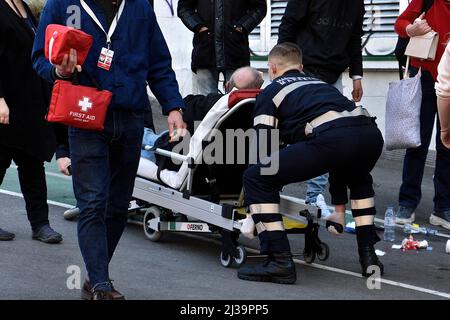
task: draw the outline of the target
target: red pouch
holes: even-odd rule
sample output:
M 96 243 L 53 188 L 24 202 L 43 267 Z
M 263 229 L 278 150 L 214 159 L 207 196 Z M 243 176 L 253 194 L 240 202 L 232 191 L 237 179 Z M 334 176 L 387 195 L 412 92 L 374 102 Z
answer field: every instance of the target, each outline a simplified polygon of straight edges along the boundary
M 79 30 L 61 25 L 51 24 L 46 27 L 45 42 L 45 57 L 54 65 L 61 65 L 65 54 L 70 54 L 70 49 L 75 49 L 77 52 L 77 64 L 82 65 L 86 59 L 93 42 L 93 37 Z
M 52 95 L 49 111 L 47 115 L 47 121 L 61 123 L 70 126 L 87 130 L 98 131 L 102 131 L 107 110 L 112 98 L 112 93 L 101 89 L 95 80 L 91 78 L 97 88 L 78 85 L 78 77 L 76 73 L 72 81 L 57 80 L 54 85 Z

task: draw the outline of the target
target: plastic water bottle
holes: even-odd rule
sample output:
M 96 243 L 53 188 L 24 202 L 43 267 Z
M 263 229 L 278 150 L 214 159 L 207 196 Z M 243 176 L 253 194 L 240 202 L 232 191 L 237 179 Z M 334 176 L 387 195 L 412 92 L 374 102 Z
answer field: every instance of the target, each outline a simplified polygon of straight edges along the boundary
M 393 206 L 389 206 L 386 211 L 385 213 L 384 226 L 384 240 L 392 242 L 395 241 L 395 231 L 396 219 Z

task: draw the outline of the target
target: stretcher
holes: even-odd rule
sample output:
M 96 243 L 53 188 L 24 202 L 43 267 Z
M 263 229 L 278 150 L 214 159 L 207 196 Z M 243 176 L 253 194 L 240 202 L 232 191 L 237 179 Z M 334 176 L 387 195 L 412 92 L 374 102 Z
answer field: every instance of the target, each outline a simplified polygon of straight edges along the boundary
M 178 161 L 180 165 L 174 170 L 166 169 L 151 161 L 141 158 L 133 192 L 134 206 L 130 211 L 143 216 L 141 220 L 145 235 L 150 241 L 159 242 L 165 233 L 173 232 L 220 233 L 221 244 L 220 261 L 223 267 L 238 266 L 245 262 L 247 255 L 245 247 L 238 242 L 242 225 L 242 219 L 246 217 L 243 202 L 242 176 L 249 163 L 226 164 L 222 163 L 208 164 L 200 162 L 204 150 L 221 135 L 227 139 L 226 131 L 230 129 L 248 130 L 253 127 L 253 110 L 259 90 L 235 90 L 221 98 L 211 109 L 195 131 L 189 142 L 189 151 L 186 155 L 154 146 L 143 145 L 144 149 L 154 151 L 157 156 Z M 322 214 L 318 207 L 304 204 L 302 200 L 282 194 L 280 206 L 286 231 L 290 233 L 300 233 L 305 235 L 305 246 L 302 254 L 306 262 L 311 263 L 317 258 L 323 261 L 329 257 L 329 247 L 319 239 L 319 220 Z M 244 150 L 248 161 L 250 141 L 246 141 Z M 224 140 L 223 147 L 228 144 Z

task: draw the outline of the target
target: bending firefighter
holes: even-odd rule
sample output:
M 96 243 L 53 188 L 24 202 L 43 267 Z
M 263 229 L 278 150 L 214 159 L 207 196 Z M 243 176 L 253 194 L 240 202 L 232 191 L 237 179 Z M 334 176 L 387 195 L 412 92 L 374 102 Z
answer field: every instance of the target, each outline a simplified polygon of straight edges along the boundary
M 255 110 L 254 124 L 259 140 L 257 144 L 260 150 L 263 135 L 271 137 L 271 130 L 278 129 L 281 140 L 288 145 L 285 149 L 269 151 L 270 159 L 259 159 L 258 164 L 249 167 L 244 174 L 245 203 L 249 208 L 260 240 L 261 254 L 268 256 L 264 263 L 254 266 L 242 266 L 238 272 L 238 278 L 253 281 L 262 281 L 291 284 L 296 282 L 296 272 L 287 236 L 283 224 L 279 208 L 280 197 L 279 192 L 284 185 L 307 180 L 325 173 L 330 172 L 330 191 L 332 198 L 332 203 L 343 210 L 348 201 L 347 189 L 350 189 L 351 208 L 356 224 L 356 233 L 362 274 L 367 277 L 376 270 L 367 268 L 374 265 L 383 274 L 383 266 L 375 254 L 374 245 L 380 240 L 376 233 L 373 221 L 376 211 L 374 205 L 374 192 L 370 173 L 380 156 L 383 145 L 383 138 L 372 117 L 365 110 L 346 98 L 333 86 L 302 73 L 302 52 L 296 45 L 291 43 L 282 43 L 274 47 L 269 55 L 269 74 L 273 81 L 257 98 Z M 278 165 L 276 173 L 267 174 L 267 168 L 277 161 Z M 342 225 L 336 222 L 328 221 L 342 232 Z M 270 139 L 263 139 L 270 146 Z

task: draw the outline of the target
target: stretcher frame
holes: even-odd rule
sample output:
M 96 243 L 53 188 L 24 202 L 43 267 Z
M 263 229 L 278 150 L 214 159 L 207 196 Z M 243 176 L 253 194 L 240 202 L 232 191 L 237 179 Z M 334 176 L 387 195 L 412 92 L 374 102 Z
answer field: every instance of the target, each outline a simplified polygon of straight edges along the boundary
M 174 189 L 157 182 L 140 177 L 136 177 L 133 193 L 133 198 L 154 207 L 152 215 L 148 218 L 144 215 L 143 228 L 150 240 L 159 241 L 159 237 L 149 237 L 146 231 L 152 230 L 160 234 L 164 232 L 179 232 L 212 233 L 219 231 L 222 236 L 222 248 L 220 256 L 221 263 L 225 268 L 234 264 L 239 265 L 243 263 L 247 256 L 244 247 L 237 242 L 242 224 L 239 220 L 241 215 L 236 208 L 242 207 L 242 198 L 235 202 L 223 201 L 216 203 L 191 195 L 192 185 L 195 172 L 195 166 L 192 158 L 158 148 L 153 151 L 159 155 L 169 157 L 178 161 L 188 161 L 188 173 L 184 182 L 179 190 Z M 318 207 L 306 204 L 301 200 L 292 196 L 280 195 L 280 211 L 283 216 L 307 226 L 303 229 L 296 232 L 305 234 L 305 248 L 303 254 L 307 263 L 312 263 L 316 256 L 322 261 L 327 259 L 329 254 L 328 246 L 319 239 L 318 234 L 321 211 Z M 224 121 L 241 107 L 246 104 L 255 102 L 256 98 L 249 98 L 239 102 L 218 120 L 211 132 L 216 132 Z M 190 218 L 191 220 L 183 222 L 167 221 L 156 213 L 158 207 Z M 214 134 L 209 134 L 205 141 L 212 141 Z M 143 146 L 147 150 L 153 150 L 153 146 Z

